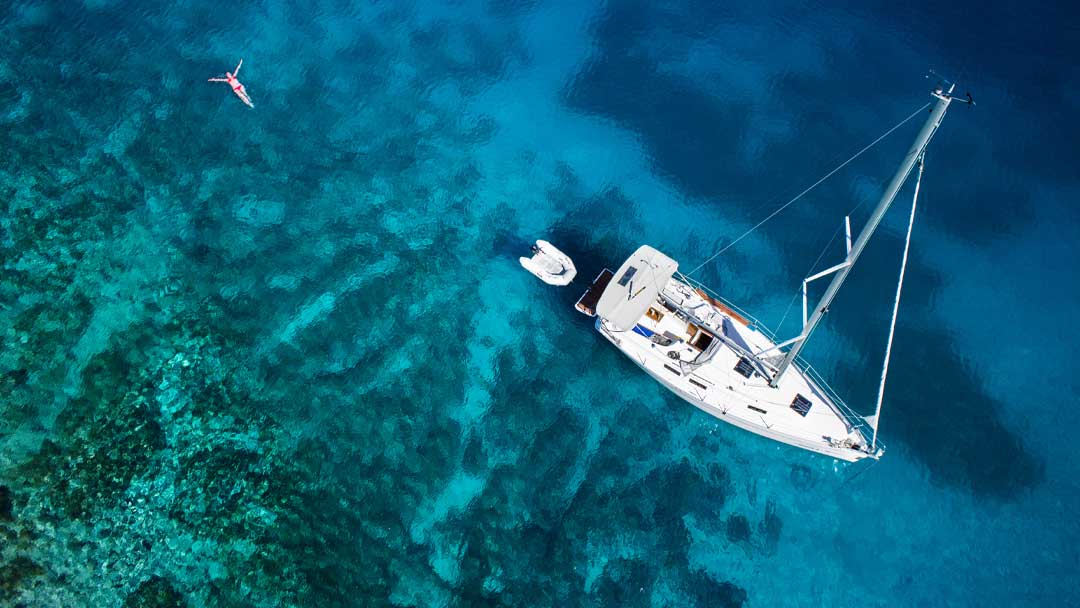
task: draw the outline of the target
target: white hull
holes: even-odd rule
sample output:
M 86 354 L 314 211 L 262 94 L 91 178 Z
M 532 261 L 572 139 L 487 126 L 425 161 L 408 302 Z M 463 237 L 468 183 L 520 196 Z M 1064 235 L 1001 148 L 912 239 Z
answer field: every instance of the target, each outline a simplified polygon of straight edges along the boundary
M 595 328 L 609 341 L 661 384 L 689 403 L 720 420 L 769 439 L 849 462 L 881 455 L 868 449 L 868 433 L 863 421 L 846 410 L 841 401 L 805 370 L 796 366 L 783 376 L 777 387 L 770 387 L 768 369 L 758 361 L 748 377 L 736 369 L 749 353 L 759 353 L 775 346 L 773 341 L 742 315 L 675 278 L 671 278 L 656 294 L 655 300 L 629 329 L 621 328 L 599 316 Z M 803 413 L 792 405 L 802 398 L 809 404 Z
M 693 395 L 655 371 L 636 357 L 628 355 L 631 360 L 662 385 L 684 400 L 706 413 L 722 421 L 758 435 L 783 443 L 849 462 L 854 462 L 872 455 L 846 447 L 837 447 L 821 442 L 808 440 L 772 430 L 759 424 L 754 424 L 734 415 L 729 416 L 725 410 L 698 397 Z M 600 322 L 599 318 L 596 325 L 599 332 L 612 343 L 619 347 L 611 335 L 600 329 Z

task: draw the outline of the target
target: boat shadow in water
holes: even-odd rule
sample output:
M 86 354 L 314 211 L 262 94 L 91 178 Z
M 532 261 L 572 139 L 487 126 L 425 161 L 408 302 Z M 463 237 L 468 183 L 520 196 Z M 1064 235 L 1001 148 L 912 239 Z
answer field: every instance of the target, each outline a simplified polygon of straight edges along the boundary
M 960 347 L 951 339 L 934 310 L 942 282 L 942 277 L 915 255 L 910 259 L 894 346 L 894 355 L 885 395 L 887 409 L 882 430 L 886 442 L 908 444 L 913 455 L 927 466 L 935 481 L 968 488 L 977 495 L 1007 500 L 1038 485 L 1044 478 L 1044 463 L 1025 447 L 1023 437 L 1004 423 L 1000 415 L 1008 406 L 989 391 L 973 369 L 964 363 Z M 842 323 L 835 327 L 863 352 L 872 354 L 868 361 L 879 361 L 881 349 L 880 335 L 865 331 L 866 319 L 860 323 Z M 847 374 L 854 395 L 874 394 L 878 378 L 862 369 L 848 369 Z M 849 285 L 852 292 L 844 295 L 845 302 L 867 301 L 878 282 L 867 273 Z M 880 247 L 870 252 L 867 265 L 882 268 L 895 267 L 895 259 L 889 258 L 888 247 Z M 888 322 L 888 317 L 877 315 L 871 322 L 878 328 Z
M 998 415 L 1006 405 L 988 393 L 971 370 L 958 358 L 941 346 L 949 341 L 943 332 L 909 328 L 896 341 L 896 349 L 915 361 L 927 362 L 925 366 L 896 366 L 891 372 L 889 392 L 893 405 L 887 433 L 911 446 L 915 455 L 923 460 L 937 479 L 955 485 L 967 486 L 976 494 L 1008 499 L 1039 484 L 1044 479 L 1044 464 L 1025 448 L 1022 437 L 1006 426 Z

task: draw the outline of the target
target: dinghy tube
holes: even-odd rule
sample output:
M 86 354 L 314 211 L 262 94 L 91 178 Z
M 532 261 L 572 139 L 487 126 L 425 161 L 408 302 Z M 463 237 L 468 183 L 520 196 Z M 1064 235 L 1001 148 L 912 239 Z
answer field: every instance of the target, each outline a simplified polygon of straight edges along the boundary
M 570 283 L 576 275 L 576 269 L 571 259 L 550 243 L 544 240 L 537 240 L 533 248 L 533 257 L 519 257 L 519 263 L 527 270 L 549 285 L 564 286 Z

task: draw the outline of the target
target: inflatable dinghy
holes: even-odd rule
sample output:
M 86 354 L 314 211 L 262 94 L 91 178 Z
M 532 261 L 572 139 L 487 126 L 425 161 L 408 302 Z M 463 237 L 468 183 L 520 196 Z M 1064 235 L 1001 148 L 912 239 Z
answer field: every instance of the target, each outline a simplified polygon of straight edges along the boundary
M 576 275 L 576 269 L 571 259 L 547 241 L 537 240 L 532 249 L 534 255 L 530 258 L 520 256 L 519 261 L 523 267 L 549 285 L 564 286 L 570 283 Z

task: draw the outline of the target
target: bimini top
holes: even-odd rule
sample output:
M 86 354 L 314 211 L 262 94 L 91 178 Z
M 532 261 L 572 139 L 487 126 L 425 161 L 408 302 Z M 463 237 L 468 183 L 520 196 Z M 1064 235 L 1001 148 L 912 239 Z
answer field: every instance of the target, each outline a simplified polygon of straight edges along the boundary
M 672 276 L 678 267 L 678 263 L 652 247 L 645 245 L 635 251 L 619 269 L 602 294 L 596 308 L 596 312 L 612 331 L 623 331 L 632 329 Z

